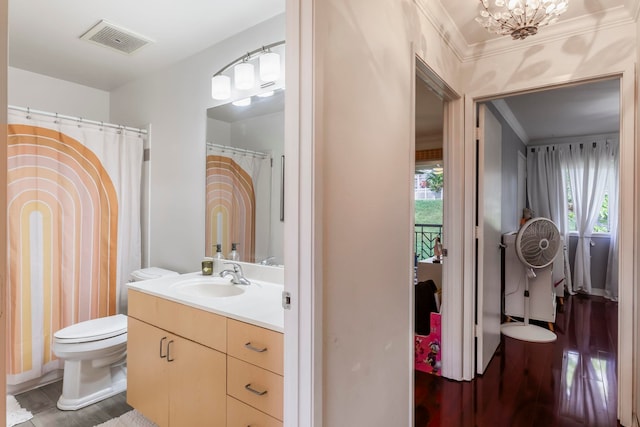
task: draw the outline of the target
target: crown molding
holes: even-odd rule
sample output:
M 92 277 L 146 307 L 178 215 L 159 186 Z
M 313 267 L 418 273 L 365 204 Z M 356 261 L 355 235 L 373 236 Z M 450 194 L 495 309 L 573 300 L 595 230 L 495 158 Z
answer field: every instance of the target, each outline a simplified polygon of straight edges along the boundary
M 413 0 L 416 7 L 438 32 L 441 38 L 459 60 L 462 62 L 464 58 L 464 54 L 468 49 L 468 43 L 450 16 L 442 5 L 440 1 L 426 0 Z
M 638 21 L 638 19 L 640 15 L 640 0 L 625 0 L 625 7 L 630 10 L 631 18 L 632 16 L 633 21 Z
M 570 37 L 592 33 L 601 30 L 631 24 L 635 22 L 628 10 L 623 5 L 594 14 L 586 15 L 566 21 L 562 21 L 554 25 L 547 27 L 541 33 L 523 40 L 513 40 L 508 37 L 495 38 L 488 41 L 469 45 L 468 49 L 463 58 L 463 62 L 468 62 L 526 48 L 533 46 L 565 39 Z
M 501 99 L 491 101 L 494 107 L 495 107 L 512 129 L 525 145 L 528 145 L 530 141 L 530 138 L 508 105 L 505 100 Z

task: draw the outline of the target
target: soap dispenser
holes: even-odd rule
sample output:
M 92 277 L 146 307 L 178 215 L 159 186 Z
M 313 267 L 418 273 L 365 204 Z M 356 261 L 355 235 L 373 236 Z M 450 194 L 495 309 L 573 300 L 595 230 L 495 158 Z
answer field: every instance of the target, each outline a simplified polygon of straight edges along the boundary
M 221 244 L 217 244 L 216 247 L 216 252 L 213 258 L 219 260 L 223 260 L 225 259 L 223 255 L 222 254 Z
M 237 243 L 232 243 L 232 249 L 228 256 L 228 259 L 231 260 L 236 261 L 240 261 L 240 257 L 238 252 L 237 251 Z

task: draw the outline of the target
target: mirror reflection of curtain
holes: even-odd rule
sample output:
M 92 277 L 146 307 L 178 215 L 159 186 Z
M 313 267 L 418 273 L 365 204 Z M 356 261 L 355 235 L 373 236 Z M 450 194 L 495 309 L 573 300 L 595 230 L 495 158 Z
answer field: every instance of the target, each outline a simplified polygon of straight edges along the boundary
M 140 267 L 140 192 L 143 146 L 143 137 L 137 133 L 69 121 L 32 113 L 27 114 L 10 111 L 8 131 L 8 256 L 7 265 L 8 329 L 7 384 L 17 387 L 28 381 L 38 381 L 40 377 L 63 366 L 52 352 L 52 337 L 57 330 L 81 321 L 107 316 L 126 309 L 120 303 L 121 285 L 126 283 L 131 271 Z
M 257 201 L 257 189 L 262 167 L 265 161 L 270 163 L 270 159 L 265 159 L 242 153 L 235 153 L 229 150 L 223 152 L 209 149 L 206 162 L 206 223 L 205 227 L 206 239 L 205 256 L 214 256 L 216 244 L 221 244 L 223 257 L 227 258 L 233 243 L 237 243 L 237 249 L 241 261 L 255 262 L 256 252 L 256 216 L 258 208 Z
M 567 336 L 576 338 L 563 352 L 561 377 L 560 384 L 561 389 L 558 393 L 560 400 L 559 415 L 576 422 L 591 425 L 610 425 L 611 421 L 607 409 L 612 404 L 610 384 L 611 378 L 615 378 L 615 356 L 604 350 L 608 346 L 591 339 L 591 325 L 600 322 L 607 323 L 608 319 L 604 321 L 592 321 L 600 312 L 593 311 L 591 301 L 587 300 L 574 299 L 570 304 L 565 304 L 566 310 L 565 317 L 570 320 L 571 328 L 566 331 Z

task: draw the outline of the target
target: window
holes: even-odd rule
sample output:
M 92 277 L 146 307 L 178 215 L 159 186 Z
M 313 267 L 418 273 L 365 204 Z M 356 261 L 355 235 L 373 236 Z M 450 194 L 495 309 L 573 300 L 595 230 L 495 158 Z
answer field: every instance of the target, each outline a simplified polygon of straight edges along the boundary
M 608 190 L 606 190 L 601 207 L 600 208 L 598 218 L 593 228 L 592 232 L 603 233 L 609 233 L 610 230 L 609 225 L 609 203 L 608 205 L 609 197 Z M 569 174 L 567 170 L 565 173 L 566 185 L 567 207 L 568 217 L 568 224 L 569 232 L 577 232 L 576 217 L 574 206 L 573 197 L 569 180 Z

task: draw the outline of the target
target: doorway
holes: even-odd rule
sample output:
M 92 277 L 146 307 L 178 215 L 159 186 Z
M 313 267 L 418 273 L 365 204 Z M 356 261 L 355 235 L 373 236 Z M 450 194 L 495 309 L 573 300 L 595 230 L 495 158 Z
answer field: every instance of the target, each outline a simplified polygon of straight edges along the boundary
M 464 174 L 451 172 L 463 170 L 463 157 L 453 141 L 462 140 L 461 117 L 456 114 L 461 111 L 462 99 L 421 60 L 416 58 L 415 98 L 415 163 L 417 172 L 411 184 L 419 202 L 413 203 L 438 205 L 437 214 L 417 217 L 414 209 L 414 225 L 412 232 L 414 236 L 414 252 L 421 252 L 426 245 L 425 252 L 416 257 L 425 262 L 414 262 L 418 279 L 440 278 L 438 298 L 438 308 L 441 324 L 441 340 L 439 344 L 442 357 L 437 375 L 417 370 L 412 387 L 416 425 L 420 425 L 421 397 L 429 398 L 434 393 L 421 393 L 420 379 L 415 379 L 420 375 L 439 380 L 445 379 L 462 380 L 462 322 L 458 315 L 458 297 L 462 294 L 463 222 L 464 215 L 461 209 L 454 209 L 457 200 L 462 200 Z M 421 229 L 414 226 L 423 222 L 428 224 L 431 218 L 439 218 L 443 219 L 437 224 L 437 229 Z M 434 248 L 438 235 L 441 243 L 441 264 L 433 263 Z M 411 295 L 414 307 L 416 296 L 412 290 Z M 414 282 L 410 286 L 415 289 Z M 413 355 L 415 347 L 411 349 Z
M 523 152 L 528 157 L 527 164 L 530 169 L 525 175 L 527 183 L 527 205 L 530 209 L 535 205 L 533 216 L 549 217 L 554 215 L 540 205 L 536 191 L 540 186 L 535 156 L 541 151 L 563 150 L 570 144 L 574 153 L 578 150 L 594 147 L 601 142 L 609 146 L 620 144 L 621 125 L 620 98 L 620 78 L 611 79 L 552 89 L 484 101 L 484 105 L 497 116 L 502 127 L 502 164 L 499 171 L 503 188 L 502 205 L 515 208 L 520 200 L 522 159 Z M 586 232 L 591 258 L 614 261 L 592 263 L 587 269 L 593 286 L 588 287 L 575 283 L 574 264 L 576 241 L 583 238 L 577 233 L 575 219 L 578 207 L 571 198 L 571 189 L 576 190 L 568 166 L 563 166 L 561 173 L 563 195 L 556 198 L 555 215 L 566 215 L 565 221 L 552 217 L 559 223 L 568 251 L 563 255 L 567 257 L 566 268 L 560 262 L 560 281 L 556 281 L 556 267 L 552 268 L 550 292 L 562 296 L 575 293 L 580 292 L 583 299 L 608 297 L 612 301 L 617 301 L 617 287 L 608 287 L 606 265 L 616 278 L 621 276 L 617 256 L 597 255 L 599 249 L 608 253 L 610 247 L 617 244 L 617 210 L 609 200 L 618 200 L 618 186 L 608 187 L 606 195 L 598 201 L 599 219 Z M 521 211 L 501 216 L 501 234 L 505 235 L 517 233 L 522 215 Z M 508 311 L 506 295 L 510 294 L 509 281 L 505 276 L 501 295 L 502 307 L 501 315 Z M 566 360 L 583 357 L 578 349 L 571 348 L 565 356 Z M 588 336 L 581 334 L 581 342 L 575 345 L 581 348 L 589 347 Z M 585 355 L 585 360 L 578 363 L 588 366 L 593 364 L 592 356 Z M 580 305 L 576 303 L 558 308 L 562 310 L 579 309 Z M 563 375 L 575 365 L 566 363 L 562 365 Z M 482 278 L 477 278 L 478 295 L 483 288 Z M 477 306 L 477 312 L 487 312 L 485 304 Z M 612 175 L 620 183 L 620 174 L 616 168 Z M 556 299 L 552 298 L 553 314 L 555 319 Z M 615 377 L 614 382 L 604 387 L 616 389 Z M 621 363 L 620 355 L 610 363 Z M 478 181 L 482 181 L 484 176 L 479 172 Z M 563 317 L 568 317 L 572 313 L 563 312 Z M 479 194 L 478 205 L 483 203 Z M 477 351 L 481 348 L 482 343 L 478 343 Z M 496 245 L 504 242 L 491 242 Z

